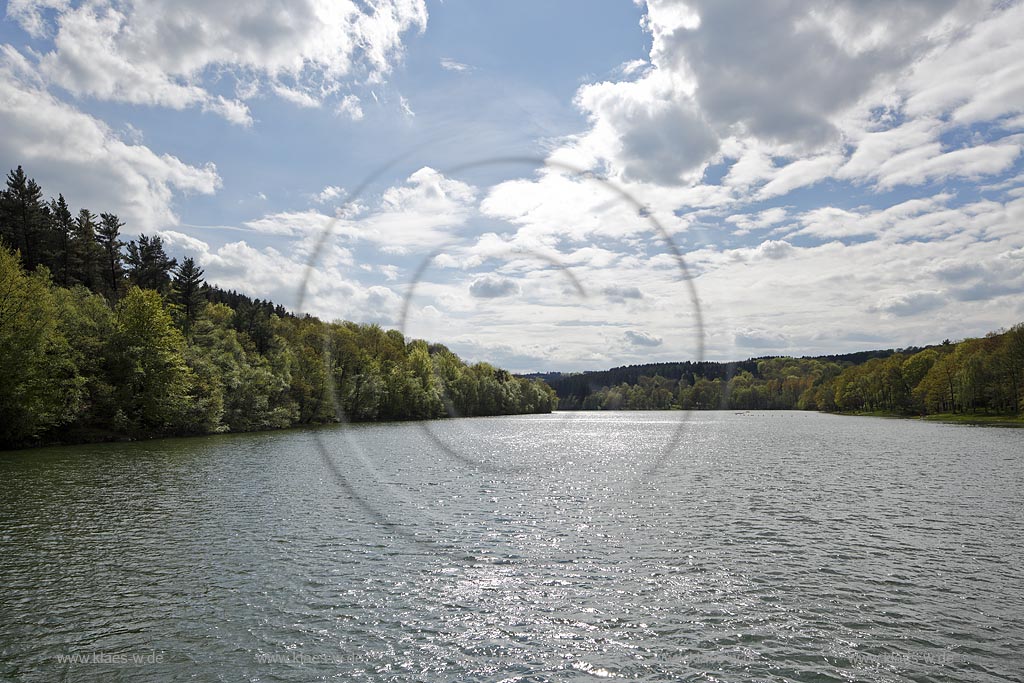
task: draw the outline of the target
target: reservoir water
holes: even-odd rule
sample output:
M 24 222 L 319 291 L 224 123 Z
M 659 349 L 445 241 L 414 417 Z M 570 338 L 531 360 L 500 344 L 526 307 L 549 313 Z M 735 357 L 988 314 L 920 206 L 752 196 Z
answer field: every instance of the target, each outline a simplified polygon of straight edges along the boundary
M 1024 431 L 793 412 L 608 412 L 367 425 L 0 453 L 0 681 L 587 681 L 605 678 L 650 681 L 1024 681 Z

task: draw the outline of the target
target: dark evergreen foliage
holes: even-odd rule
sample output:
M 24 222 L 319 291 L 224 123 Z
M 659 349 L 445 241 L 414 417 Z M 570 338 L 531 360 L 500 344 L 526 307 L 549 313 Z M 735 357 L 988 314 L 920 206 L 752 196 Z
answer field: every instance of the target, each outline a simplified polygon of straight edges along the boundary
M 152 289 L 162 292 L 166 291 L 171 281 L 171 272 L 177 265 L 176 260 L 168 256 L 164 251 L 161 237 L 157 236 L 149 237 L 143 234 L 139 238 L 128 243 L 125 259 L 128 277 L 131 283 L 143 289 Z

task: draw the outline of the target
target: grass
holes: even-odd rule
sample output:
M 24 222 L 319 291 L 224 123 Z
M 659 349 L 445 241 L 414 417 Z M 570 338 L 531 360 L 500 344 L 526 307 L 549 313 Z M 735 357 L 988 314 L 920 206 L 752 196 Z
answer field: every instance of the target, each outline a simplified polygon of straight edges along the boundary
M 1024 416 L 999 415 L 963 413 L 944 413 L 942 414 L 929 415 L 923 418 L 928 421 L 951 423 L 995 426 L 1018 427 L 1024 427 Z
M 925 416 L 906 415 L 884 411 L 862 411 L 848 414 L 859 416 L 867 416 L 887 418 L 918 419 L 933 422 L 1004 427 L 1024 427 L 1024 415 L 1017 416 L 1009 415 L 996 415 L 980 413 L 949 413 L 933 414 Z

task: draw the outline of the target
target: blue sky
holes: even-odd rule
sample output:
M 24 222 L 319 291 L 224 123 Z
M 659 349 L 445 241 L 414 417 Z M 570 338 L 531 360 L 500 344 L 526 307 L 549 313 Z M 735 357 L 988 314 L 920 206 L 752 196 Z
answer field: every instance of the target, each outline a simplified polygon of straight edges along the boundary
M 515 370 L 578 369 L 686 358 L 734 359 L 775 353 L 812 354 L 926 343 L 988 332 L 1024 320 L 1024 9 L 1019 2 L 932 0 L 829 3 L 828 9 L 793 2 L 543 2 L 255 0 L 240 7 L 188 0 L 121 1 L 11 0 L 0 23 L 0 155 L 8 168 L 20 164 L 50 193 L 63 192 L 72 206 L 119 213 L 129 235 L 160 233 L 174 256 L 196 256 L 212 282 L 295 307 L 327 318 L 376 322 L 448 344 L 469 359 L 493 361 Z M 684 277 L 671 250 L 681 253 L 689 278 Z

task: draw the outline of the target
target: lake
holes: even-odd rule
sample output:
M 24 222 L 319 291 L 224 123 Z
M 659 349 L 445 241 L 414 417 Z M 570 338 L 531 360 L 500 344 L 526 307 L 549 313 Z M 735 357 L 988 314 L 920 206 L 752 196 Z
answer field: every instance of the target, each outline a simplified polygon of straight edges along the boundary
M 0 453 L 0 681 L 587 681 L 602 678 L 659 681 L 1024 681 L 1024 431 L 795 412 L 578 413 L 354 426 Z

